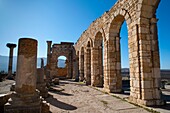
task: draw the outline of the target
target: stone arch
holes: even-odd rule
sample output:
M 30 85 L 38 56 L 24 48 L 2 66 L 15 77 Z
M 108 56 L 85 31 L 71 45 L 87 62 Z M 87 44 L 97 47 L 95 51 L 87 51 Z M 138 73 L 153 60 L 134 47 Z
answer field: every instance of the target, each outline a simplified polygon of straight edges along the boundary
M 114 16 L 111 22 L 110 23 L 109 28 L 108 32 L 109 31 L 108 35 L 107 40 L 105 43 L 104 48 L 105 53 L 104 57 L 105 61 L 104 62 L 105 66 L 104 71 L 105 69 L 104 82 L 104 87 L 106 91 L 111 92 L 121 92 L 122 90 L 122 85 L 121 68 L 121 62 L 120 45 L 120 33 L 121 27 L 124 21 L 128 21 L 127 27 L 130 23 L 129 22 L 131 22 L 131 19 L 127 11 L 119 9 L 114 15 Z M 129 35 L 128 36 L 129 38 Z
M 76 56 L 74 47 L 73 46 L 74 43 L 68 42 L 62 42 L 59 44 L 53 44 L 52 47 L 47 48 L 50 50 L 48 54 L 50 53 L 50 58 L 49 63 L 50 69 L 49 67 L 50 75 L 52 78 L 59 77 L 60 79 L 59 72 L 60 71 L 58 67 L 57 66 L 57 62 L 58 64 L 57 60 L 59 56 L 65 56 L 67 59 L 67 76 L 64 77 L 67 78 L 75 78 L 73 73 L 75 72 L 73 71 L 76 71 L 75 67 L 73 66 L 74 64 L 74 57 Z M 64 78 L 63 75 L 62 78 Z M 50 42 L 52 43 L 51 40 Z
M 120 71 L 121 67 L 120 60 L 120 29 L 124 21 L 126 21 L 128 30 L 128 46 L 129 50 L 130 78 L 130 84 L 131 88 L 130 95 L 130 100 L 135 103 L 147 105 L 160 105 L 161 103 L 159 84 L 160 76 L 160 67 L 159 52 L 157 31 L 157 27 L 156 10 L 160 1 L 161 0 L 119 0 L 109 11 L 105 13 L 99 18 L 94 21 L 86 31 L 86 33 L 90 33 L 90 35 L 93 39 L 92 58 L 92 86 L 93 84 L 93 76 L 96 70 L 95 66 L 94 61 L 96 61 L 95 37 L 98 33 L 99 29 L 104 36 L 104 89 L 108 92 L 121 92 L 121 80 Z M 87 42 L 85 38 L 83 37 L 84 33 L 83 33 L 79 40 L 78 48 L 81 47 L 83 42 Z
M 124 21 L 126 21 L 127 25 L 128 30 L 129 29 L 131 22 L 132 24 L 133 17 L 131 17 L 131 16 L 127 10 L 123 9 L 121 9 L 119 8 L 111 17 L 109 21 L 109 26 L 108 24 L 107 30 L 109 34 L 109 36 L 107 36 L 105 41 L 107 41 L 110 37 L 114 37 L 118 36 L 119 38 L 120 34 L 121 27 Z
M 161 0 L 154 0 L 146 1 L 148 0 L 144 0 L 140 2 L 139 2 L 138 6 L 140 7 L 140 14 L 138 18 L 137 24 L 134 26 L 136 39 L 136 47 L 138 52 L 136 52 L 137 59 L 135 64 L 133 63 L 131 70 L 135 73 L 133 77 L 132 76 L 131 86 L 133 89 L 130 93 L 130 100 L 134 102 L 135 101 L 141 104 L 148 105 L 148 106 L 153 105 L 158 105 L 162 104 L 161 100 L 160 81 L 160 68 L 159 49 L 158 42 L 157 27 L 156 10 L 160 1 Z M 135 51 L 132 51 L 130 56 L 135 57 L 134 55 Z M 129 45 L 133 47 L 135 46 L 133 45 Z M 134 66 L 137 65 L 137 67 Z M 136 71 L 133 70 L 135 69 Z
M 93 45 L 93 41 L 92 38 L 88 38 L 87 42 L 86 47 L 89 46 L 89 47 L 93 47 L 94 43 Z
M 100 31 L 96 33 L 94 40 L 94 47 L 95 47 L 98 46 L 96 47 L 101 46 L 101 44 L 103 41 L 104 40 L 103 37 L 102 33 Z

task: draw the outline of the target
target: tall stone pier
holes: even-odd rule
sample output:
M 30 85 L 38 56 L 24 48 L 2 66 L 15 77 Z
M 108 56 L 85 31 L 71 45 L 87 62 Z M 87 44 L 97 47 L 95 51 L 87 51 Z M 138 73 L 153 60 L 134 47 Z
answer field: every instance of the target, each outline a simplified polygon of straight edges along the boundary
M 18 53 L 17 62 L 16 81 L 15 92 L 13 93 L 11 98 L 5 106 L 5 113 L 41 113 L 41 102 L 40 97 L 37 91 L 36 90 L 36 77 L 37 69 L 36 71 L 37 61 L 37 41 L 33 39 L 26 38 L 23 38 L 19 39 Z
M 50 61 L 51 48 L 52 41 L 47 41 L 47 69 L 49 67 Z
M 12 75 L 12 71 L 13 57 L 13 50 L 16 46 L 16 44 L 8 43 L 6 45 L 10 50 L 9 55 L 9 59 L 8 70 L 8 74 L 7 78 L 10 78 Z

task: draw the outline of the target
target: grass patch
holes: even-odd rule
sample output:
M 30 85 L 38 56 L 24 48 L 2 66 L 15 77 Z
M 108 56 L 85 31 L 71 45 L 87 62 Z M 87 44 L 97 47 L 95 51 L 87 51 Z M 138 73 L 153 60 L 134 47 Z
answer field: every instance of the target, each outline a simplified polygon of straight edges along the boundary
M 83 82 L 78 82 L 81 84 L 86 84 Z

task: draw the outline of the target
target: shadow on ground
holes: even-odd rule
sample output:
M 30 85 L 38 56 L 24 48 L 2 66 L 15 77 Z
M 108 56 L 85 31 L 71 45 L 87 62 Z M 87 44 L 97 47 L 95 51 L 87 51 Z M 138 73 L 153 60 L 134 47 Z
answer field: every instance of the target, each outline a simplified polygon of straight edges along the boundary
M 60 81 L 60 86 L 64 86 L 66 84 L 72 84 L 82 86 L 86 86 L 86 84 L 82 82 L 76 82 L 72 80 L 67 80 L 63 81 Z
M 61 95 L 66 96 L 73 96 L 73 94 L 71 94 L 63 92 L 65 90 L 63 89 L 56 89 L 52 87 L 51 87 L 49 91 L 49 92 Z
M 75 110 L 78 108 L 76 107 L 71 105 L 60 101 L 55 98 L 51 97 L 48 98 L 44 100 L 48 101 L 47 102 L 56 107 L 61 109 L 68 110 Z

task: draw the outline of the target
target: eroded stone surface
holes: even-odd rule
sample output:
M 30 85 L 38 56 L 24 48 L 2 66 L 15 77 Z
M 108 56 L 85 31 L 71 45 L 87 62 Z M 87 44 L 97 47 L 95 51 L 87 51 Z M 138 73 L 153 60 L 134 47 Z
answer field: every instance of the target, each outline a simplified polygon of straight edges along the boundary
M 18 56 L 17 61 L 17 65 L 16 80 L 15 91 L 11 96 L 11 97 L 5 105 L 4 110 L 5 113 L 41 113 L 41 110 L 42 102 L 38 91 L 36 91 L 36 77 L 37 69 L 36 71 L 37 61 L 37 41 L 33 39 L 25 38 L 21 38 L 20 40 L 19 38 Z

